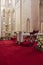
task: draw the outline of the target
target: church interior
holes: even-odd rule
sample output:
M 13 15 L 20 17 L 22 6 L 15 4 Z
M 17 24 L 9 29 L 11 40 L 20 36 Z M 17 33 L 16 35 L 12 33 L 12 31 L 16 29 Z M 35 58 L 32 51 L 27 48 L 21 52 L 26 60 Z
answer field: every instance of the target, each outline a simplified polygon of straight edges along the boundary
M 43 0 L 0 0 L 0 65 L 43 65 Z

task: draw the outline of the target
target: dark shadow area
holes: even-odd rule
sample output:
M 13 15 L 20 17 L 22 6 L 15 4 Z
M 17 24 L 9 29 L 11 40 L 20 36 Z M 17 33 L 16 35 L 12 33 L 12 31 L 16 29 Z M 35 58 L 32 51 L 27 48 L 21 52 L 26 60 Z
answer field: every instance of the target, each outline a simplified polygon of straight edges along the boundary
M 20 46 L 26 47 L 30 47 L 34 45 L 33 43 L 27 43 L 29 44 L 21 43 Z

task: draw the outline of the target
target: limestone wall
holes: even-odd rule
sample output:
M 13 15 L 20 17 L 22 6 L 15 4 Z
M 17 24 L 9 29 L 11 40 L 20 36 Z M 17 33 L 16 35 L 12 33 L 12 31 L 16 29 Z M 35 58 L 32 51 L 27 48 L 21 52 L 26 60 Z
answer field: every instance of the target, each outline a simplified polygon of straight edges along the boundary
M 34 30 L 40 30 L 40 12 L 39 12 L 39 0 L 20 0 L 19 1 L 17 0 L 17 3 L 16 3 L 16 10 L 15 11 L 16 11 L 16 32 L 17 30 L 20 31 L 20 30 L 25 32 L 29 32 Z M 29 19 L 28 25 L 27 25 L 27 19 Z M 27 30 L 28 27 L 28 30 Z M 29 26 L 27 27 L 27 26 Z
M 31 9 L 32 14 L 32 18 L 33 30 L 39 30 L 39 26 L 40 28 L 39 23 L 40 23 L 39 18 L 39 13 L 40 15 L 39 10 L 39 0 L 31 0 L 32 3 L 30 4 L 32 4 Z
M 28 28 L 28 32 L 31 31 L 36 30 L 40 30 L 40 18 L 39 5 L 39 0 L 22 0 L 22 30 L 27 32 L 27 18 L 29 18 L 30 23 L 30 27 Z M 28 26 L 29 26 L 29 25 L 28 24 Z M 29 31 L 29 29 L 30 29 L 30 30 Z
M 30 26 L 30 22 L 31 22 L 31 0 L 22 0 L 22 31 L 24 31 L 24 32 L 29 32 L 31 28 L 30 27 L 28 27 L 28 31 L 27 31 L 27 26 Z M 29 19 L 29 21 L 26 20 Z M 27 22 L 29 25 L 27 25 Z M 32 25 L 31 25 L 32 26 Z M 30 29 L 29 28 L 30 28 Z
M 15 19 L 16 23 L 16 31 L 20 31 L 20 1 L 18 1 L 15 5 L 15 13 L 16 19 L 15 17 L 16 21 Z

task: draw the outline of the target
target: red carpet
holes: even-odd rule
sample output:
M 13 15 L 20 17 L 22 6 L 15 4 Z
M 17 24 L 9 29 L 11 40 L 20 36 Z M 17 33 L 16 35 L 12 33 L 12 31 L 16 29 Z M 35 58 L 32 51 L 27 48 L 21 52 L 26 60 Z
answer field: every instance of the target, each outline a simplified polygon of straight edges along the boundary
M 10 41 L 0 41 L 0 65 L 43 65 L 43 52 L 39 52 L 39 51 L 37 51 L 34 49 L 34 46 L 31 46 L 31 47 L 22 47 L 22 46 L 17 46 L 17 45 L 15 45 L 14 41 L 11 40 Z M 6 44 L 3 43 L 6 43 Z M 8 43 L 8 44 L 7 43 Z M 11 43 L 11 44 L 10 43 Z M 7 45 L 6 45 L 7 44 Z

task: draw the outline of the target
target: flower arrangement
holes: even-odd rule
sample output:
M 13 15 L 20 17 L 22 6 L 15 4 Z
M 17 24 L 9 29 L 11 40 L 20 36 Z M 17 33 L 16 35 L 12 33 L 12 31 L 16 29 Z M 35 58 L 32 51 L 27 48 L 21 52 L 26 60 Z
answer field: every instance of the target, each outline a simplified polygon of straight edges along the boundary
M 43 35 L 39 35 L 38 37 L 37 35 L 37 43 L 38 41 L 37 46 L 36 48 L 41 51 L 43 51 Z

